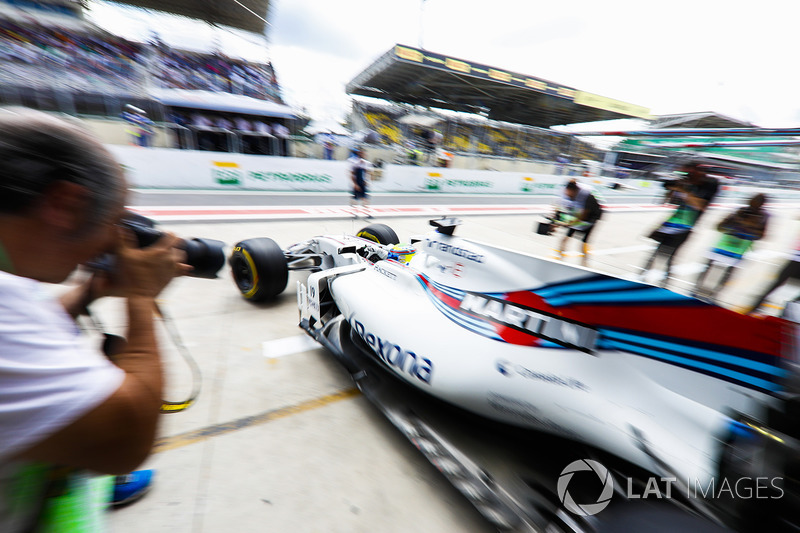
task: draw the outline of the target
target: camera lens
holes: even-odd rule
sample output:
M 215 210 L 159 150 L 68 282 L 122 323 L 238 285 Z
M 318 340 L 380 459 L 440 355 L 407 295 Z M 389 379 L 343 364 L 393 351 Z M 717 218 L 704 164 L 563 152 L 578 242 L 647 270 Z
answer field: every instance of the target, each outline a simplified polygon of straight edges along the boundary
M 216 278 L 217 273 L 225 263 L 224 243 L 217 240 L 200 238 L 184 239 L 182 247 L 187 254 L 186 263 L 194 268 L 188 275 L 193 277 L 204 278 Z
M 186 263 L 194 268 L 187 276 L 202 278 L 215 278 L 217 273 L 225 263 L 224 243 L 218 240 L 199 238 L 182 239 L 178 247 L 186 252 Z M 138 248 L 145 248 L 152 245 L 163 236 L 163 232 L 157 229 L 154 221 L 141 215 L 128 211 L 119 225 L 129 230 L 135 235 Z

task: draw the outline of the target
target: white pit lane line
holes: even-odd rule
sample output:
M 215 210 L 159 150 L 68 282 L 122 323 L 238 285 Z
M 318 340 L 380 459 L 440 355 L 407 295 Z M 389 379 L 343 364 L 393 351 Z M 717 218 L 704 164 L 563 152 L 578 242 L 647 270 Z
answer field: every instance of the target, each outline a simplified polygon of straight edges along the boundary
M 262 352 L 264 357 L 268 359 L 275 359 L 286 356 L 304 352 L 320 348 L 322 346 L 309 336 L 304 334 L 262 342 Z

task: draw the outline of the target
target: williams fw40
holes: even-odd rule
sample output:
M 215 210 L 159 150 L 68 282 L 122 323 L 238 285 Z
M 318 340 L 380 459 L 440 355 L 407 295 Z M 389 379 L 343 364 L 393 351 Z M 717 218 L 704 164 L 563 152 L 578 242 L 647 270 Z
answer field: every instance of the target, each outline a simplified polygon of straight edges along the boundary
M 434 230 L 402 244 L 390 227 L 374 223 L 354 235 L 316 237 L 283 249 L 266 237 L 239 242 L 229 259 L 237 286 L 247 300 L 272 299 L 286 288 L 289 270 L 309 271 L 305 284 L 297 283 L 301 328 L 337 356 L 364 393 L 497 529 L 519 531 L 794 531 L 799 527 L 800 415 L 795 346 L 798 325 L 785 318 L 747 316 L 662 288 L 457 237 L 457 219 L 431 220 Z

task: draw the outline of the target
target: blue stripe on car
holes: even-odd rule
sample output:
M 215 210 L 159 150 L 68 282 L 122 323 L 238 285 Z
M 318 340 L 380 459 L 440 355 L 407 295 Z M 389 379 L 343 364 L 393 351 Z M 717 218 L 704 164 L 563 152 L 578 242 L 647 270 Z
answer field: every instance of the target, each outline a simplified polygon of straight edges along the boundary
M 786 370 L 772 365 L 737 356 L 696 347 L 689 345 L 670 342 L 611 330 L 601 329 L 600 334 L 607 338 L 631 342 L 641 345 L 645 345 L 687 355 L 691 355 L 739 367 L 743 367 L 763 373 L 770 374 L 780 377 L 784 377 L 789 374 Z

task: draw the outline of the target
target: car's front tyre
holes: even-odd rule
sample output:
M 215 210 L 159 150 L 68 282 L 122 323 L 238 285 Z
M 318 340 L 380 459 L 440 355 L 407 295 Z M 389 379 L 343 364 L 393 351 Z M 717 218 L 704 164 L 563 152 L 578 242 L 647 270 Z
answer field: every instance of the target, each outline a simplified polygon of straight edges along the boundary
M 274 298 L 286 288 L 288 281 L 288 263 L 283 251 L 271 238 L 255 238 L 242 241 L 235 245 L 229 259 L 233 278 L 243 297 L 248 300 L 256 302 Z
M 371 224 L 361 229 L 356 235 L 358 237 L 370 240 L 382 245 L 395 244 L 399 244 L 399 238 L 393 229 L 387 225 L 383 224 Z

